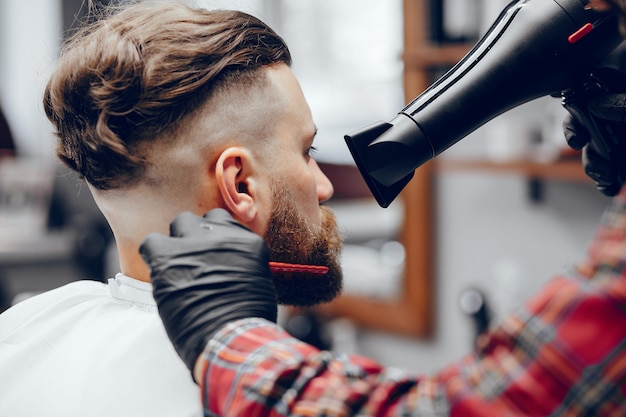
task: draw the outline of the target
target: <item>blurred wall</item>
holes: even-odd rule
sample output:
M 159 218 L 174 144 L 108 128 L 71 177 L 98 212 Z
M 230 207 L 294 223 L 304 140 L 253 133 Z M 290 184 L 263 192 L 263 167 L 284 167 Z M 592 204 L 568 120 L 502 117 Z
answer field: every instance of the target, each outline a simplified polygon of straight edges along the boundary
M 61 9 L 58 0 L 5 0 L 0 3 L 0 102 L 8 120 L 15 138 L 17 147 L 23 154 L 50 157 L 53 149 L 53 138 L 41 104 L 43 89 L 56 58 L 61 40 Z

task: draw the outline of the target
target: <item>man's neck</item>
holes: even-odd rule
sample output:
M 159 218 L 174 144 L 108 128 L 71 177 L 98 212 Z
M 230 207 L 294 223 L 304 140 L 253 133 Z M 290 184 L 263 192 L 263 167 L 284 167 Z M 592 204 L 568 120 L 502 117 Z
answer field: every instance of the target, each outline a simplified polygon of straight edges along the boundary
M 118 246 L 118 250 L 120 261 L 121 272 L 126 275 L 135 279 L 146 282 L 150 282 L 150 272 L 148 267 L 143 260 L 136 245 L 129 245 L 125 246 L 122 244 Z

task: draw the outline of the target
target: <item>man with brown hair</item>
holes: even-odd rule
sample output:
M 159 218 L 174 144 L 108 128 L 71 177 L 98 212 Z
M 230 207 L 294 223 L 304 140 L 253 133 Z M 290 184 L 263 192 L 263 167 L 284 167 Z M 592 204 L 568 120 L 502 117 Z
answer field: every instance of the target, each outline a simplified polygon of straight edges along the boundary
M 218 208 L 266 240 L 272 262 L 323 265 L 329 273 L 294 276 L 286 272 L 276 276 L 276 295 L 272 287 L 270 296 L 282 303 L 307 305 L 332 299 L 342 287 L 337 257 L 341 243 L 332 213 L 320 204 L 332 197 L 333 187 L 311 156 L 316 129 L 302 91 L 290 68 L 291 54 L 282 39 L 264 23 L 245 13 L 233 11 L 210 11 L 156 1 L 136 4 L 116 11 L 77 32 L 65 46 L 44 93 L 44 108 L 58 135 L 57 152 L 61 160 L 83 177 L 112 229 L 118 249 L 121 272 L 106 285 L 92 281 L 76 282 L 22 302 L 0 315 L 0 416 L 62 415 L 67 416 L 188 416 L 201 414 L 200 392 L 168 341 L 153 298 L 149 271 L 138 251 L 141 241 L 151 232 L 168 233 L 171 220 L 184 211 L 200 214 Z M 190 367 L 200 351 L 181 356 Z M 222 256 L 211 266 L 219 270 L 228 259 Z M 226 305 L 236 294 L 219 294 Z M 267 261 L 258 273 L 270 273 Z

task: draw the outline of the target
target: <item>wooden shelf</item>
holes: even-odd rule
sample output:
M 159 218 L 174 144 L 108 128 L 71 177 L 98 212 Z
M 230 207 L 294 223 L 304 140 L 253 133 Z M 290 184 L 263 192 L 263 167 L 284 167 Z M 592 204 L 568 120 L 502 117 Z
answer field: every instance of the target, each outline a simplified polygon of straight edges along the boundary
M 464 171 L 488 171 L 521 175 L 534 179 L 549 180 L 559 180 L 586 183 L 592 184 L 592 180 L 588 178 L 584 171 L 579 159 L 566 159 L 547 163 L 523 160 L 504 162 L 497 162 L 486 160 L 470 160 L 446 158 L 442 158 L 436 161 L 436 169 L 441 172 Z
M 472 44 L 451 44 L 445 45 L 427 44 L 418 48 L 412 49 L 408 49 L 404 52 L 403 57 L 405 64 L 408 68 L 415 69 L 426 70 L 434 67 L 449 66 L 456 64 L 459 61 L 468 53 L 473 46 Z

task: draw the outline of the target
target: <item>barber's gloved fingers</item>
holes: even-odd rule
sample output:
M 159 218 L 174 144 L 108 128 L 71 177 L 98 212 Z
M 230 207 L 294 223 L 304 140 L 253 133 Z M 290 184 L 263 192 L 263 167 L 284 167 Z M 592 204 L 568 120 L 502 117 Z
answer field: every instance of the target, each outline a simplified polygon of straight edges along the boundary
M 216 208 L 209 211 L 202 217 L 196 215 L 190 212 L 181 213 L 170 225 L 170 235 L 174 237 L 192 236 L 204 234 L 208 231 L 224 226 L 229 227 L 235 226 L 248 231 L 249 229 L 234 219 L 231 214 L 225 210 L 220 208 Z
M 183 212 L 170 224 L 170 235 L 174 237 L 167 237 L 158 233 L 149 234 L 142 242 L 140 246 L 139 251 L 142 257 L 147 264 L 154 267 L 159 258 L 171 256 L 184 250 L 184 244 L 180 244 L 176 238 L 188 234 L 194 234 L 199 235 L 202 230 L 201 225 L 204 219 L 190 212 Z
M 244 229 L 249 230 L 249 229 L 240 223 L 235 220 L 229 212 L 225 210 L 220 208 L 216 208 L 207 212 L 203 217 L 205 221 L 213 224 L 228 225 L 233 225 Z
M 178 237 L 194 235 L 202 232 L 203 217 L 194 214 L 190 212 L 184 212 L 179 214 L 170 225 L 170 236 L 174 237 Z
M 139 252 L 146 264 L 150 266 L 153 277 L 157 274 L 173 260 L 178 258 L 201 247 L 208 250 L 217 244 L 217 239 L 211 240 L 202 236 L 195 236 L 186 238 L 172 237 L 165 236 L 157 233 L 152 233 L 146 237 L 140 245 Z
M 598 119 L 619 123 L 626 123 L 626 72 L 610 67 L 599 67 L 594 72 L 595 76 L 601 79 L 608 91 L 597 95 L 589 100 L 588 109 L 589 113 Z
M 244 254 L 244 259 L 268 263 L 269 256 L 262 237 L 253 232 L 245 226 L 237 221 L 226 211 L 222 209 L 215 209 L 210 211 L 203 217 L 187 212 L 180 214 L 170 225 L 171 236 L 167 237 L 157 234 L 152 234 L 145 238 L 140 247 L 140 253 L 144 259 L 153 269 L 161 266 L 163 260 L 198 255 L 197 259 L 202 258 L 202 262 L 223 264 L 228 263 L 230 258 Z M 233 253 L 239 247 L 239 254 Z
M 140 254 L 145 262 L 149 265 L 154 261 L 158 254 L 163 252 L 165 247 L 167 247 L 169 238 L 161 234 L 157 233 L 151 233 L 143 240 L 140 246 L 139 250 Z
M 597 184 L 596 187 L 601 193 L 609 197 L 613 197 L 617 195 L 621 189 L 621 187 L 616 184 L 606 184 L 608 185 Z
M 589 103 L 589 112 L 598 118 L 613 122 L 626 123 L 626 93 L 620 93 L 618 94 L 604 94 L 594 98 Z M 623 135 L 626 136 L 626 131 Z
M 586 175 L 594 181 L 598 190 L 603 194 L 610 197 L 614 196 L 620 191 L 622 184 L 619 177 L 619 174 L 612 163 L 608 161 L 604 158 L 592 148 L 590 146 L 586 146 L 583 150 L 582 157 L 582 162 Z
M 589 134 L 586 128 L 571 114 L 567 113 L 564 118 L 563 123 L 563 130 L 566 141 L 568 145 L 571 148 L 575 150 L 581 150 L 589 141 Z
M 611 66 L 603 66 L 596 68 L 593 72 L 595 76 L 601 79 L 608 89 L 608 91 L 615 92 L 626 92 L 626 72 Z
M 269 255 L 263 238 L 238 222 L 225 210 L 215 208 L 202 217 L 189 213 L 182 213 L 171 224 L 171 237 L 155 234 L 148 236 L 141 245 L 140 251 L 144 259 L 150 265 L 154 296 L 167 333 L 177 351 L 191 371 L 199 354 L 216 332 L 229 322 L 250 317 L 261 317 L 275 322 L 277 317 L 277 304 L 274 283 L 269 267 Z

